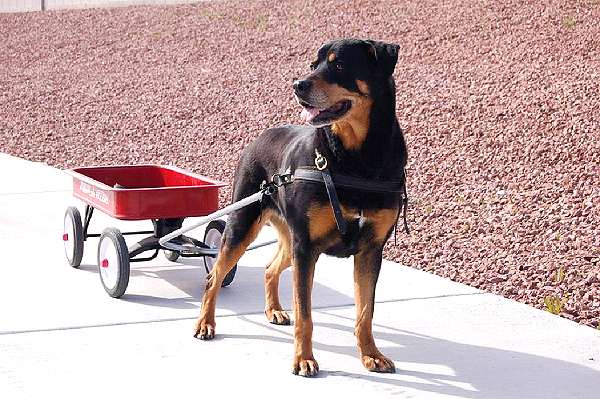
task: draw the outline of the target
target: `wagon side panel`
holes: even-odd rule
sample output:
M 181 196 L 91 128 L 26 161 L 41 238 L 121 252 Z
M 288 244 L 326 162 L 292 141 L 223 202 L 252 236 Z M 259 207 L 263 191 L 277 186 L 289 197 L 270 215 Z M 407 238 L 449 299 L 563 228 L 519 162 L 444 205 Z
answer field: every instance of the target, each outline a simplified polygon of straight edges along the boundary
M 116 201 L 115 196 L 115 192 L 110 190 L 106 190 L 88 182 L 81 180 L 74 176 L 73 181 L 73 195 L 84 202 L 110 215 L 114 215 L 116 210 L 115 207 Z

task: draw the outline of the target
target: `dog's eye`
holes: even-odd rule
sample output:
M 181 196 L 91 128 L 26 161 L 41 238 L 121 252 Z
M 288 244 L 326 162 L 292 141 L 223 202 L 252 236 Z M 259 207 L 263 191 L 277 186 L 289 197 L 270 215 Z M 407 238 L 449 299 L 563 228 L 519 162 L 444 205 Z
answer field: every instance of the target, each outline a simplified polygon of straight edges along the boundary
M 342 71 L 343 69 L 343 64 L 339 62 L 335 62 L 337 63 L 334 63 L 334 68 L 338 71 Z

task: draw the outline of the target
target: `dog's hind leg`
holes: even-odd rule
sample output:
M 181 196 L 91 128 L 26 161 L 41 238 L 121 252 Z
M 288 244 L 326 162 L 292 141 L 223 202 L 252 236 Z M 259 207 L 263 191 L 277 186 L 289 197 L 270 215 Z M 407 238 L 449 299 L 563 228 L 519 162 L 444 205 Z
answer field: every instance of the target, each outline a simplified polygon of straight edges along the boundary
M 206 278 L 207 281 L 202 303 L 201 313 L 196 325 L 194 336 L 204 340 L 208 340 L 214 338 L 215 330 L 215 315 L 216 299 L 224 279 L 243 254 L 248 246 L 252 243 L 260 231 L 263 221 L 260 217 L 260 209 L 258 205 L 254 204 L 241 209 L 231 214 L 228 220 L 222 241 L 222 246 L 213 268 Z
M 357 315 L 355 329 L 355 335 L 357 339 L 359 352 L 362 363 L 369 371 L 391 373 L 395 372 L 395 367 L 393 361 L 384 356 L 378 349 L 375 344 L 372 332 L 372 320 L 374 311 L 375 299 L 375 290 L 381 266 L 382 258 L 382 246 L 365 246 L 354 256 L 354 276 L 355 298 L 356 311 Z
M 291 265 L 291 242 L 289 229 L 286 223 L 277 215 L 271 215 L 269 220 L 277 232 L 278 236 L 278 249 L 272 261 L 267 267 L 265 271 L 265 314 L 268 320 L 273 324 L 286 325 L 290 325 L 290 317 L 283 309 L 280 303 L 278 289 L 281 272 Z

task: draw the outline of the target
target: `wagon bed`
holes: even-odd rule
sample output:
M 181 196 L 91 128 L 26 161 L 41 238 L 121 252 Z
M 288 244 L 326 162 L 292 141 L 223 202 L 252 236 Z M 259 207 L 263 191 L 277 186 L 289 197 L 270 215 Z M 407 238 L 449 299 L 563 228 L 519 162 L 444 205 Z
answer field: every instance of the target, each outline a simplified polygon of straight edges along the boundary
M 216 180 L 171 166 L 153 165 L 121 165 L 113 166 L 79 167 L 67 171 L 73 178 L 73 195 L 87 204 L 117 219 L 128 220 L 165 219 L 199 216 L 205 216 L 215 211 L 218 207 L 218 189 L 226 184 Z

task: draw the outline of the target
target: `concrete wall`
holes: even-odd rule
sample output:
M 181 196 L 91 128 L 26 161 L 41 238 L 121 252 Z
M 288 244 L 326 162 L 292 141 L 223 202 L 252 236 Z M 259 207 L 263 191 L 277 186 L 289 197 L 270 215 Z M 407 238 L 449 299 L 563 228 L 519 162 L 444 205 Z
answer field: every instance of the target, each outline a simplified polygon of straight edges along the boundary
M 103 7 L 112 7 L 138 5 L 161 5 L 184 4 L 196 3 L 201 0 L 0 0 L 0 12 L 12 12 L 35 11 L 61 9 L 80 8 Z
M 41 0 L 0 0 L 0 12 L 10 12 L 33 11 L 37 11 L 41 10 Z

